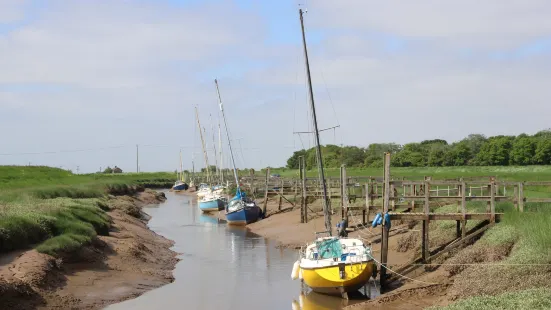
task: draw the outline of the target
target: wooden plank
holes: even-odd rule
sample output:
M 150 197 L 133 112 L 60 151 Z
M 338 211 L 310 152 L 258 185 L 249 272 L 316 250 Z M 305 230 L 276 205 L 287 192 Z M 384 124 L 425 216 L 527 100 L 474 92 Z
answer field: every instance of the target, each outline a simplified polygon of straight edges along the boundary
M 526 198 L 526 203 L 530 203 L 530 202 L 534 203 L 538 202 L 543 203 L 547 203 L 551 202 L 551 198 Z
M 465 220 L 491 220 L 491 213 L 467 213 L 463 215 L 462 213 L 428 213 L 430 214 L 422 213 L 397 213 L 389 212 L 391 220 L 426 220 L 424 219 L 433 220 L 461 220 L 465 217 Z M 499 219 L 504 213 L 495 213 L 496 219 Z

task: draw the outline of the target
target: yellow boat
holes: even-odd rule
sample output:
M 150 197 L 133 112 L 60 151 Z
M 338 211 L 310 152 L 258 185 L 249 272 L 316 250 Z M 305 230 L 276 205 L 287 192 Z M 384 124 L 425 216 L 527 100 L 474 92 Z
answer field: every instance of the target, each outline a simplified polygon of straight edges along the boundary
M 294 264 L 299 266 L 294 271 L 293 278 L 300 278 L 309 287 L 314 291 L 318 293 L 341 296 L 348 299 L 347 293 L 358 290 L 368 282 L 370 277 L 375 277 L 376 273 L 376 266 L 371 254 L 371 249 L 365 246 L 361 240 L 353 238 L 324 237 L 318 239 L 307 247 L 301 259 Z

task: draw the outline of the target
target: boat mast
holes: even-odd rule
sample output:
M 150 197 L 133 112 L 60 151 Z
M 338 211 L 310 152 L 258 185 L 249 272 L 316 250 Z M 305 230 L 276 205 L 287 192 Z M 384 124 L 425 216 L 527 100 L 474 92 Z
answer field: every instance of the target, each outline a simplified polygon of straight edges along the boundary
M 219 156 L 220 160 L 219 171 L 219 176 L 221 184 L 223 184 L 224 180 L 223 173 L 223 166 L 222 147 L 222 143 L 221 132 L 220 121 L 218 124 L 219 146 Z
M 307 74 L 309 90 L 310 102 L 312 113 L 313 122 L 315 130 L 316 153 L 317 157 L 318 165 L 318 169 L 320 182 L 322 186 L 323 196 L 323 208 L 325 219 L 325 225 L 326 231 L 328 231 L 330 236 L 332 235 L 331 218 L 329 214 L 329 203 L 327 195 L 327 187 L 325 182 L 323 164 L 320 144 L 318 127 L 312 85 L 307 49 L 306 45 L 306 41 L 303 17 L 304 13 L 302 9 L 299 9 L 300 20 L 301 24 L 302 37 Z
M 227 122 L 226 120 L 222 102 L 218 84 L 217 79 L 215 79 L 215 83 L 219 100 L 219 104 L 220 110 L 221 111 L 224 122 L 226 134 L 227 136 L 231 159 L 233 168 L 233 172 L 236 184 L 237 191 L 236 193 L 240 191 L 239 181 L 238 179 L 236 167 L 232 149 L 231 144 L 230 137 L 229 135 Z
M 196 117 L 198 125 L 200 136 L 202 144 L 202 148 L 203 150 L 206 168 L 207 178 L 207 182 L 211 181 L 210 180 L 209 167 L 208 161 L 208 157 L 207 153 L 205 149 L 205 143 L 203 138 L 203 134 L 202 132 L 198 114 L 198 110 L 197 107 L 195 107 Z
M 184 181 L 183 178 L 183 167 L 182 156 L 182 152 L 180 148 L 180 181 Z
M 219 173 L 219 170 L 217 157 L 217 153 L 215 140 L 215 136 L 214 127 L 212 121 L 212 116 L 213 115 L 209 114 L 209 118 L 211 126 L 212 135 L 213 147 L 213 152 L 215 161 L 216 175 L 220 174 Z

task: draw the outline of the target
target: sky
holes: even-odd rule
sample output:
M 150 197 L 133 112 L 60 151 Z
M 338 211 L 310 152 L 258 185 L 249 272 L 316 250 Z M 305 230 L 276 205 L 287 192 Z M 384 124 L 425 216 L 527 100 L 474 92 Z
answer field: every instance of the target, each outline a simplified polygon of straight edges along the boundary
M 321 132 L 321 143 L 364 146 L 381 142 L 405 143 L 438 138 L 453 142 L 473 133 L 488 135 L 533 133 L 550 127 L 551 103 L 551 2 L 546 0 L 422 0 L 418 1 L 332 0 L 124 0 L 67 1 L 63 0 L 0 0 L 0 165 L 48 165 L 85 173 L 116 165 L 127 171 L 136 171 L 136 145 L 139 145 L 139 166 L 141 171 L 172 171 L 179 168 L 179 151 L 182 151 L 184 170 L 205 166 L 194 107 L 198 108 L 210 165 L 215 161 L 213 143 L 218 148 L 218 122 L 222 123 L 223 166 L 228 167 L 228 145 L 220 115 L 214 79 L 218 79 L 237 167 L 283 166 L 293 151 L 313 146 L 312 135 L 293 133 L 312 130 L 309 108 L 298 8 L 308 9 L 304 19 L 319 128 L 340 127 Z

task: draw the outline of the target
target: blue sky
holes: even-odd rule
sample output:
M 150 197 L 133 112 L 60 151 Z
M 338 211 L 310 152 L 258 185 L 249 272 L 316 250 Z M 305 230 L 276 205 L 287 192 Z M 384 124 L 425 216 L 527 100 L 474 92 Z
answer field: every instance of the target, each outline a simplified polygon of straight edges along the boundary
M 5 0 L 0 2 L 0 131 L 4 133 L 0 145 L 0 164 L 42 164 L 89 172 L 115 164 L 126 170 L 135 170 L 135 144 L 141 145 L 141 168 L 145 171 L 177 169 L 179 148 L 183 148 L 186 169 L 194 156 L 197 168 L 203 165 L 193 108 L 197 106 L 212 149 L 209 113 L 218 124 L 217 100 L 213 80 L 219 79 L 232 136 L 240 139 L 243 154 L 237 162 L 240 167 L 282 166 L 293 151 L 302 146 L 311 146 L 311 138 L 294 136 L 292 131 L 309 129 L 308 111 L 297 1 L 210 0 L 118 1 Z M 370 143 L 391 141 L 401 143 L 437 138 L 455 141 L 471 133 L 502 134 L 533 133 L 548 127 L 551 73 L 551 26 L 548 22 L 551 4 L 542 0 L 485 1 L 429 0 L 413 4 L 399 1 L 318 0 L 305 2 L 308 12 L 305 17 L 312 74 L 320 127 L 341 126 L 334 134 L 331 130 L 322 134 L 322 142 L 366 146 Z

